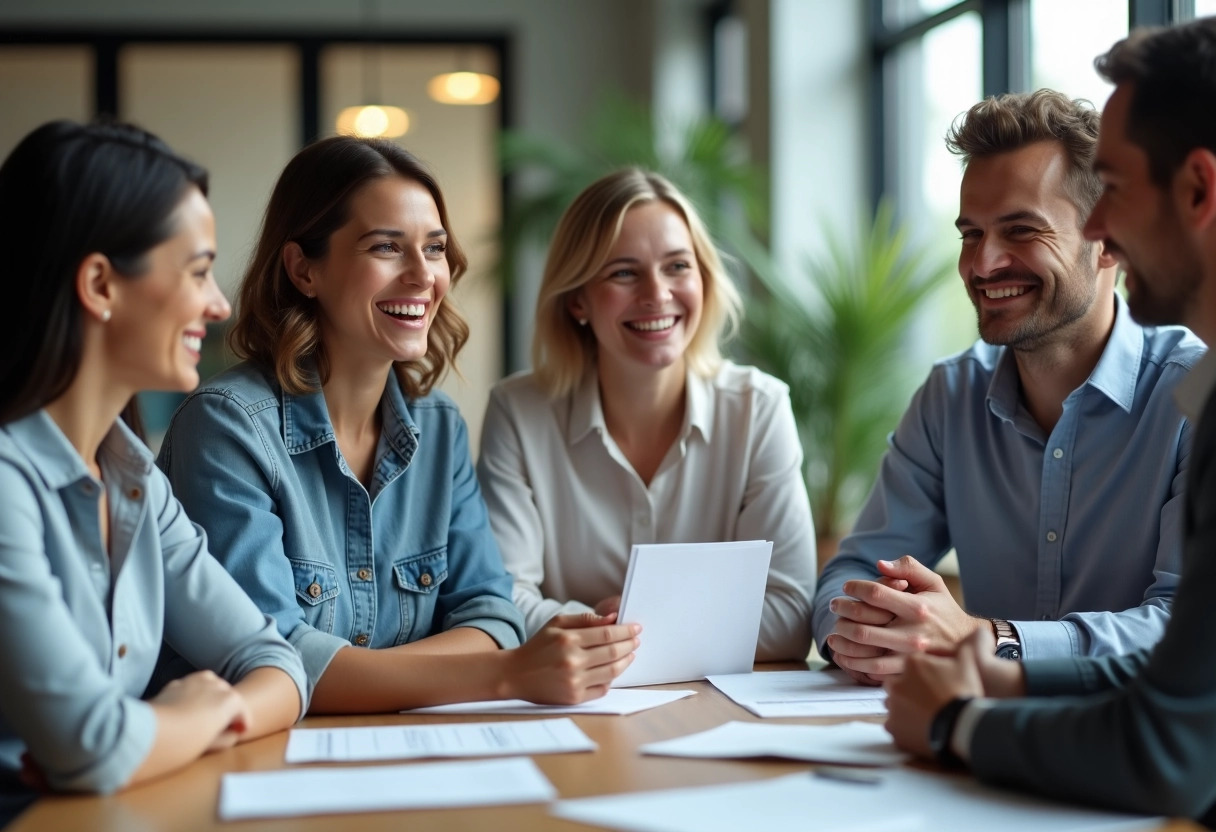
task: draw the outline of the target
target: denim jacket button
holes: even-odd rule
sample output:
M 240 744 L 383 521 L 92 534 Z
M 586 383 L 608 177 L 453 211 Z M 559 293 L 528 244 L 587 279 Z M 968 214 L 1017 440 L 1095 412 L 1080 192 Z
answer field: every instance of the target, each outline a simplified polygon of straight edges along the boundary
M 369 636 L 365 633 L 361 633 L 356 637 L 354 641 L 356 645 L 361 646 L 366 646 L 369 640 Z
M 357 576 L 359 580 L 366 581 L 370 579 L 371 575 L 370 569 L 362 568 L 357 571 Z
M 420 576 L 419 581 L 423 587 L 428 587 L 431 585 L 433 580 L 430 573 L 424 573 Z
M 322 588 L 318 583 L 314 582 L 309 586 L 307 591 L 311 597 L 315 598 L 319 597 L 322 593 Z

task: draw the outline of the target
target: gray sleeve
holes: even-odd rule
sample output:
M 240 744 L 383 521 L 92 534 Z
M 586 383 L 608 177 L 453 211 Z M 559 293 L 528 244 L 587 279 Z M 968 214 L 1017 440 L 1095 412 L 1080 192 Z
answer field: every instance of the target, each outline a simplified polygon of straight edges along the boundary
M 1216 805 L 1216 641 L 1216 606 L 1211 601 L 1216 588 L 1216 475 L 1216 411 L 1203 422 L 1210 432 L 1203 452 L 1203 433 L 1196 433 L 1195 466 L 1189 483 L 1182 577 L 1166 633 L 1149 655 L 1134 655 L 1121 660 L 1073 661 L 1071 671 L 1066 663 L 1053 663 L 1045 673 L 1027 673 L 1035 692 L 1065 693 L 1068 687 L 1087 695 L 1003 702 L 980 718 L 971 745 L 972 766 L 980 778 L 1070 799 L 1134 811 L 1196 818 Z

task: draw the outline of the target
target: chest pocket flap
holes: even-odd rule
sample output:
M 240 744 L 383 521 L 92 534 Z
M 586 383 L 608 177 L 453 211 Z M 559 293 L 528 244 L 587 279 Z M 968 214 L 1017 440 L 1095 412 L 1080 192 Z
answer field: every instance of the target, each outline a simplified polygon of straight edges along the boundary
M 339 593 L 336 569 L 327 564 L 313 561 L 290 559 L 297 597 L 304 603 L 314 606 L 336 597 Z
M 448 575 L 445 546 L 428 552 L 405 559 L 394 564 L 394 570 L 398 586 L 405 590 L 422 593 L 433 593 Z

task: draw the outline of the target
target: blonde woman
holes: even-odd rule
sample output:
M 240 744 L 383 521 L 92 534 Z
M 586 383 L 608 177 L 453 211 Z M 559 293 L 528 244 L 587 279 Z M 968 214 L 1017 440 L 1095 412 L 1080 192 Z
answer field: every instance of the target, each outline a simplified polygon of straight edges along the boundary
M 231 343 L 245 362 L 204 385 L 177 412 L 159 458 L 194 520 L 206 529 L 222 562 L 303 656 L 314 712 L 375 712 L 499 697 L 573 704 L 600 695 L 631 660 L 638 630 L 598 616 L 561 617 L 521 647 L 524 634 L 472 467 L 465 424 L 451 400 L 433 388 L 469 336 L 467 326 L 446 296 L 467 267 L 435 179 L 416 158 L 392 142 L 338 135 L 306 147 L 288 164 L 271 195 L 258 245 L 242 285 Z
M 766 539 L 775 541 L 757 651 L 757 660 L 805 659 L 810 647 L 810 605 L 816 574 L 814 531 L 802 471 L 802 453 L 785 384 L 755 369 L 722 360 L 718 343 L 739 314 L 740 300 L 699 217 L 687 199 L 663 177 L 631 167 L 601 178 L 577 197 L 558 224 L 540 287 L 533 345 L 534 371 L 506 379 L 493 389 L 485 421 L 478 472 L 504 561 L 514 577 L 513 597 L 533 633 L 557 615 L 616 611 L 631 544 Z

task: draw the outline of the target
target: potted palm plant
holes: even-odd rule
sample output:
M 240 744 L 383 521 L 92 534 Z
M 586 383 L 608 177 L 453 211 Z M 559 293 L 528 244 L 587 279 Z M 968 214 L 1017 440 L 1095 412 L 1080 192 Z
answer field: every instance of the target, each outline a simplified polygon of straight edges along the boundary
M 804 271 L 787 276 L 774 267 L 761 249 L 749 250 L 744 257 L 761 281 L 765 291 L 751 301 L 741 340 L 751 362 L 788 382 L 807 460 L 807 479 L 820 546 L 820 563 L 835 552 L 835 542 L 847 529 L 874 480 L 887 437 L 899 419 L 917 382 L 906 357 L 913 322 L 927 301 L 953 271 L 949 257 L 935 254 L 930 247 L 911 244 L 890 203 L 883 202 L 852 238 L 830 231 L 823 254 L 807 259 Z

